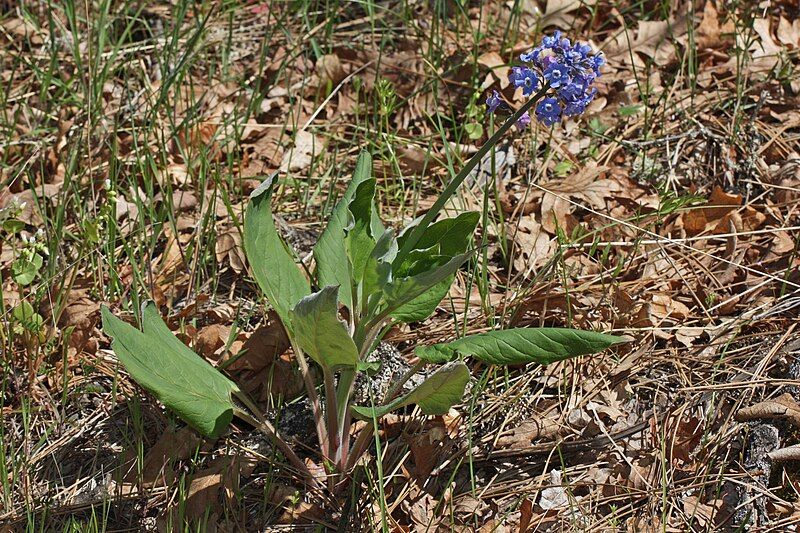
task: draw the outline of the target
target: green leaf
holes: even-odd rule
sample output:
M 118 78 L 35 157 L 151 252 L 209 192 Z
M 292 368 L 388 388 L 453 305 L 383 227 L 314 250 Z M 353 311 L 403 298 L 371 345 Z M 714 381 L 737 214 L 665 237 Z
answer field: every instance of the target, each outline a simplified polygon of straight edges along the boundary
M 174 411 L 180 418 L 205 436 L 218 437 L 232 421 L 234 404 L 230 396 L 239 390 L 235 384 L 202 358 L 193 352 L 171 333 L 159 315 L 154 305 L 151 301 L 144 306 L 142 314 L 143 332 L 115 317 L 106 306 L 102 306 L 103 331 L 113 338 L 112 348 L 123 365 L 136 382 L 151 393 L 167 407 Z
M 630 116 L 637 114 L 641 110 L 643 106 L 636 104 L 632 104 L 634 105 L 620 106 L 618 110 L 619 115 L 623 117 Z
M 427 228 L 411 253 L 405 261 L 403 267 L 409 267 L 417 254 L 423 256 L 429 253 L 437 253 L 443 256 L 451 257 L 465 252 L 472 242 L 473 235 L 479 219 L 479 212 L 467 212 L 456 217 L 440 220 Z M 404 322 L 414 322 L 423 320 L 431 315 L 442 300 L 448 293 L 454 279 L 453 274 L 412 301 L 406 304 L 392 313 L 393 317 Z M 405 234 L 398 240 L 401 247 L 403 245 Z M 406 273 L 401 268 L 400 273 Z
M 17 233 L 21 231 L 25 228 L 25 223 L 17 219 L 8 219 L 3 222 L 3 228 L 9 233 L 13 234 Z
M 302 299 L 291 311 L 291 317 L 295 335 L 299 346 L 321 366 L 333 368 L 340 367 L 355 367 L 358 363 L 358 350 L 345 325 L 338 317 L 338 286 L 328 286 Z
M 564 160 L 556 164 L 554 168 L 554 173 L 560 177 L 564 177 L 572 170 L 573 166 L 572 162 L 568 160 Z
M 534 362 L 544 365 L 577 356 L 599 352 L 615 344 L 626 342 L 622 338 L 595 332 L 561 328 L 515 328 L 517 329 L 499 330 L 465 337 L 451 342 L 417 347 L 415 353 L 421 360 L 431 363 L 443 363 L 455 359 L 458 355 L 471 356 L 487 363 L 501 365 L 513 365 Z
M 426 229 L 415 246 L 413 250 L 425 250 L 437 246 L 439 255 L 453 256 L 465 252 L 471 241 L 480 217 L 478 212 L 465 212 L 454 218 L 449 218 L 437 221 Z M 403 246 L 409 234 L 408 229 L 398 239 L 399 246 Z
M 399 248 L 392 229 L 387 229 L 377 241 L 366 262 L 364 268 L 361 287 L 361 293 L 360 297 L 362 302 L 371 296 L 384 288 L 386 284 L 390 282 L 392 277 L 392 261 Z
M 470 377 L 469 371 L 463 362 L 452 362 L 438 369 L 416 388 L 385 405 L 376 407 L 367 407 L 353 406 L 352 409 L 357 416 L 369 420 L 382 417 L 392 411 L 414 403 L 418 404 L 423 412 L 428 415 L 441 415 L 447 413 L 452 406 L 460 401 Z
M 12 314 L 13 318 L 27 331 L 35 333 L 40 331 L 44 322 L 43 317 L 37 313 L 29 302 L 23 300 L 20 304 L 13 309 Z
M 348 207 L 349 219 L 348 225 L 345 229 L 345 249 L 350 263 L 353 280 L 357 283 L 362 280 L 364 269 L 369 256 L 376 244 L 376 240 L 372 232 L 372 217 L 374 210 L 374 198 L 376 182 L 373 177 L 362 182 L 358 187 L 355 195 Z
M 372 158 L 368 152 L 363 151 L 358 159 L 353 177 L 345 193 L 334 209 L 329 219 L 328 224 L 314 247 L 313 252 L 317 266 L 318 281 L 321 286 L 336 285 L 340 286 L 340 299 L 345 306 L 352 308 L 353 297 L 351 287 L 348 261 L 345 251 L 345 236 L 344 229 L 348 222 L 348 207 L 359 185 L 372 176 Z
M 470 139 L 475 140 L 480 139 L 483 135 L 484 130 L 482 125 L 478 122 L 474 122 L 465 125 L 465 130 L 467 134 Z
M 270 176 L 251 194 L 246 214 L 244 229 L 244 245 L 246 254 L 257 282 L 286 328 L 290 333 L 289 309 L 310 292 L 310 284 L 298 266 L 276 229 L 270 204 L 276 172 Z
M 34 281 L 38 272 L 41 268 L 43 264 L 43 258 L 38 254 L 33 254 L 30 258 L 24 257 L 20 257 L 12 263 L 11 269 L 13 278 L 19 285 L 24 286 L 28 285 Z
M 441 282 L 450 278 L 467 259 L 471 256 L 473 252 L 468 252 L 449 259 L 440 257 L 439 266 L 434 266 L 429 270 L 412 276 L 408 276 L 393 280 L 384 290 L 385 306 L 381 315 L 388 316 Z
M 446 279 L 435 285 L 413 300 L 403 305 L 390 314 L 394 318 L 405 323 L 420 322 L 431 316 L 448 293 L 456 276 L 450 274 Z

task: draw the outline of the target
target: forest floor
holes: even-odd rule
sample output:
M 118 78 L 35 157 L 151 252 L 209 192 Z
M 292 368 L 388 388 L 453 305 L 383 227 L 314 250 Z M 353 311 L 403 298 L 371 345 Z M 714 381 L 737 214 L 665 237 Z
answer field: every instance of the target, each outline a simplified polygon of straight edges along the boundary
M 800 71 L 800 10 L 796 2 L 559 0 L 471 1 L 448 0 L 331 1 L 0 2 L 0 366 L 0 531 L 276 530 L 493 531 L 787 531 L 800 522 Z M 267 316 L 243 252 L 241 230 L 247 197 L 266 175 L 280 171 L 273 206 L 298 257 L 307 257 L 362 148 L 373 153 L 382 217 L 398 228 L 429 208 L 446 183 L 487 139 L 486 95 L 496 88 L 512 106 L 522 104 L 507 77 L 518 56 L 557 28 L 607 57 L 597 97 L 584 116 L 547 128 L 541 125 L 507 135 L 461 189 L 447 210 L 483 213 L 477 236 L 488 243 L 487 252 L 464 268 L 433 318 L 390 331 L 386 340 L 408 362 L 416 345 L 506 326 L 568 326 L 625 335 L 630 341 L 606 352 L 549 365 L 508 368 L 471 364 L 473 383 L 464 401 L 442 417 L 423 417 L 417 410 L 389 416 L 382 428 L 380 462 L 372 455 L 339 501 L 309 495 L 249 425 L 237 422 L 217 440 L 202 439 L 127 377 L 100 328 L 100 304 L 131 320 L 141 301 L 152 298 L 174 332 L 200 355 L 221 368 L 265 409 L 303 389 L 290 350 Z

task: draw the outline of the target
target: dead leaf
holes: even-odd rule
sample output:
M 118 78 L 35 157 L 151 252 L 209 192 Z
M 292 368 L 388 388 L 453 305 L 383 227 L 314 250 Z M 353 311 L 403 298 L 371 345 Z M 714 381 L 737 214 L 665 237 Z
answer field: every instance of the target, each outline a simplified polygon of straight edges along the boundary
M 768 452 L 767 456 L 773 461 L 779 463 L 781 462 L 796 461 L 800 460 L 800 445 L 794 445 L 782 448 L 781 448 Z
M 481 55 L 477 61 L 479 65 L 483 66 L 488 69 L 492 70 L 498 67 L 504 66 L 506 63 L 498 53 L 493 51 L 491 51 Z
M 414 460 L 415 471 L 414 471 L 415 477 L 420 486 L 424 485 L 433 469 L 437 466 L 446 443 L 450 440 L 440 416 L 435 419 L 437 423 L 434 427 L 430 427 L 422 432 L 408 438 L 410 451 Z
M 719 509 L 722 504 L 722 500 L 712 500 L 709 504 L 701 502 L 700 498 L 693 495 L 683 497 L 683 508 L 684 512 L 687 516 L 697 521 L 701 527 L 708 531 L 716 526 L 715 519 L 720 517 Z
M 689 308 L 684 304 L 674 299 L 667 294 L 661 293 L 656 293 L 651 296 L 651 313 L 657 320 L 661 321 L 667 318 L 671 318 L 677 320 L 684 320 L 690 316 L 691 312 Z
M 318 74 L 320 81 L 320 89 L 326 89 L 329 85 L 331 90 L 344 79 L 346 75 L 339 58 L 336 54 L 326 54 L 319 58 L 316 65 Z
M 800 48 L 800 18 L 796 18 L 790 22 L 790 21 L 783 17 L 781 17 L 778 24 L 777 36 L 778 40 L 783 44 L 793 48 Z
M 534 420 L 528 420 L 512 430 L 510 435 L 501 436 L 497 441 L 497 446 L 503 448 L 525 449 L 531 446 L 533 441 L 539 439 L 547 439 L 559 434 L 564 428 L 557 421 L 550 418 L 541 418 Z
M 277 521 L 280 524 L 294 524 L 314 522 L 318 521 L 324 518 L 325 514 L 317 505 L 303 500 L 302 496 L 303 492 L 293 487 L 274 482 L 271 485 L 271 489 L 267 498 L 269 502 L 284 510 Z
M 742 195 L 726 193 L 721 187 L 715 185 L 706 205 L 697 207 L 681 214 L 681 223 L 688 236 L 694 236 L 707 231 L 713 231 L 717 233 L 726 233 L 730 230 L 727 222 L 731 213 L 742 204 Z
M 572 27 L 576 17 L 575 11 L 584 6 L 591 8 L 596 4 L 596 0 L 547 0 L 543 16 L 541 21 L 543 26 L 554 26 L 560 28 L 567 28 Z
M 721 31 L 718 12 L 714 0 L 707 0 L 704 7 L 702 19 L 696 30 L 695 37 L 695 41 L 700 49 L 713 47 L 720 43 L 721 39 L 720 37 Z
M 647 62 L 644 58 L 652 60 L 656 65 L 661 66 L 665 65 L 676 59 L 674 44 L 669 40 L 670 34 L 674 37 L 682 36 L 681 26 L 673 21 L 639 21 L 634 37 L 631 31 L 623 30 L 611 37 L 603 46 L 603 50 L 609 61 L 624 66 L 633 66 L 637 68 L 646 68 Z M 685 30 L 685 21 L 682 28 Z
M 188 487 L 185 502 L 185 516 L 190 520 L 195 520 L 202 517 L 207 513 L 218 513 L 222 506 L 223 499 L 229 503 L 233 503 L 238 492 L 239 476 L 237 460 L 230 456 L 222 456 L 212 461 L 212 465 L 194 475 Z
M 298 172 L 306 169 L 311 165 L 312 159 L 324 150 L 325 142 L 306 130 L 302 130 L 297 133 L 293 147 L 285 151 L 285 154 L 280 166 L 281 172 Z
M 225 264 L 226 259 L 231 268 L 235 273 L 240 274 L 246 270 L 246 258 L 242 242 L 241 233 L 238 229 L 232 228 L 217 235 L 215 246 L 215 252 L 217 263 L 221 265 Z
M 570 230 L 567 215 L 575 208 L 569 200 L 570 197 L 588 202 L 591 207 L 598 208 L 605 208 L 605 198 L 613 194 L 622 192 L 622 188 L 618 181 L 605 178 L 597 178 L 609 168 L 605 166 L 598 166 L 595 162 L 590 162 L 578 172 L 571 174 L 562 180 L 554 180 L 541 185 L 546 192 L 542 198 L 541 205 L 541 218 L 544 229 L 552 234 L 556 234 L 556 228 L 560 226 L 569 234 Z
M 170 486 L 176 478 L 174 467 L 176 462 L 187 460 L 200 444 L 202 440 L 195 431 L 188 427 L 184 427 L 179 429 L 171 428 L 166 429 L 155 444 L 146 454 L 142 468 L 141 481 L 147 486 L 155 486 L 159 485 Z M 134 468 L 126 477 L 127 482 L 134 482 L 138 479 Z
M 531 524 L 533 516 L 533 504 L 531 500 L 527 498 L 524 498 L 520 506 L 519 533 L 527 533 Z
M 289 349 L 290 343 L 286 332 L 274 311 L 269 311 L 267 317 L 267 323 L 258 327 L 247 339 L 242 346 L 242 354 L 236 356 L 236 360 L 230 364 L 229 368 L 233 371 L 249 370 L 258 372 L 264 370 L 274 362 Z
M 557 242 L 543 231 L 543 225 L 538 223 L 533 216 L 529 215 L 524 217 L 508 231 L 515 243 L 514 254 L 514 267 L 517 272 L 526 274 L 536 268 L 548 262 L 557 248 Z M 556 203 L 553 208 L 564 204 Z M 566 217 L 566 213 L 561 216 Z
M 221 324 L 212 324 L 202 328 L 199 332 L 194 345 L 194 350 L 205 357 L 211 359 L 218 359 L 221 354 L 221 350 L 224 348 L 230 337 L 231 327 Z
M 287 334 L 273 310 L 268 313 L 268 322 L 258 328 L 248 336 L 239 352 L 232 356 L 234 360 L 228 368 L 239 375 L 237 381 L 245 392 L 263 400 L 269 397 L 291 399 L 297 397 L 304 389 L 304 382 L 298 366 L 292 357 L 286 353 L 290 346 Z
M 753 29 L 758 36 L 758 39 L 753 39 L 749 49 L 751 53 L 751 60 L 748 64 L 748 69 L 752 72 L 764 72 L 772 70 L 780 61 L 780 55 L 783 49 L 774 39 L 771 32 L 769 19 L 757 18 L 752 21 Z M 732 57 L 730 62 L 735 63 L 736 58 Z M 742 38 L 737 35 L 737 39 Z
M 174 209 L 180 212 L 190 211 L 196 208 L 198 204 L 198 200 L 196 195 L 190 191 L 174 190 L 172 196 L 172 204 Z
M 735 420 L 742 422 L 767 418 L 768 419 L 774 418 L 787 420 L 795 426 L 800 428 L 800 407 L 790 393 L 785 393 L 778 398 L 764 401 L 752 406 L 743 409 L 736 413 Z
M 562 509 L 569 506 L 570 501 L 564 486 L 562 484 L 562 474 L 560 470 L 555 469 L 550 472 L 550 486 L 544 489 L 540 492 L 539 505 L 543 510 Z

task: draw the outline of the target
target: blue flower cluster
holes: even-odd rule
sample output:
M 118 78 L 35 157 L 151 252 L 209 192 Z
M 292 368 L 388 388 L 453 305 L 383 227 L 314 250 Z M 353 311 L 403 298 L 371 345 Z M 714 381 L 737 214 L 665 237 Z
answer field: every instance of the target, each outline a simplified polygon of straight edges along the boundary
M 600 74 L 600 67 L 606 63 L 602 55 L 592 54 L 590 46 L 580 43 L 572 43 L 557 30 L 553 35 L 544 37 L 540 46 L 520 55 L 520 59 L 525 65 L 512 67 L 509 79 L 515 87 L 521 88 L 524 96 L 530 96 L 544 86 L 548 88 L 547 94 L 536 104 L 535 113 L 537 120 L 546 126 L 550 126 L 561 120 L 563 116 L 581 115 L 598 92 L 592 86 L 595 80 Z M 503 103 L 497 91 L 493 91 L 486 100 L 488 112 L 493 113 Z M 530 117 L 526 112 L 517 123 L 517 128 L 522 129 L 530 123 Z

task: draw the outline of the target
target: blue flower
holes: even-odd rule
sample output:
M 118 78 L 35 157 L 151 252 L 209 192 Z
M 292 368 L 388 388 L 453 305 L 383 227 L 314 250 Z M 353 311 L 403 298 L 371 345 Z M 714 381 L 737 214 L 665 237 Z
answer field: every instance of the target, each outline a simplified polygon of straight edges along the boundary
M 518 130 L 522 131 L 530 124 L 531 118 L 528 112 L 523 113 L 520 117 L 515 124 Z
M 544 73 L 544 77 L 552 88 L 557 88 L 563 84 L 569 83 L 570 77 L 569 75 L 570 71 L 570 67 L 565 64 L 554 62 L 548 66 Z
M 570 81 L 570 83 L 562 85 L 557 92 L 560 98 L 565 101 L 574 101 L 584 96 L 587 90 L 589 83 L 585 77 L 581 76 L 577 76 L 576 78 Z
M 599 70 L 606 62 L 605 57 L 601 55 L 596 55 L 590 58 L 591 62 L 591 67 L 596 76 L 600 76 L 600 72 Z
M 487 112 L 490 113 L 494 113 L 503 103 L 502 99 L 500 98 L 499 93 L 494 89 L 491 94 L 486 98 Z
M 542 47 L 547 48 L 553 49 L 559 44 L 561 40 L 562 32 L 557 29 L 552 36 L 545 36 L 542 41 Z
M 564 116 L 573 116 L 582 114 L 593 99 L 596 93 L 596 89 L 592 89 L 592 90 L 580 97 L 567 101 L 564 110 Z
M 538 78 L 535 72 L 529 68 L 525 67 L 513 67 L 509 79 L 517 87 L 523 87 L 523 96 L 529 96 L 537 89 L 539 82 Z
M 529 52 L 520 54 L 520 60 L 525 63 L 537 62 L 542 50 L 541 46 L 533 49 Z
M 519 55 L 523 65 L 512 67 L 509 77 L 511 83 L 516 87 L 520 87 L 524 96 L 531 96 L 541 85 L 547 88 L 544 98 L 536 103 L 535 118 L 544 125 L 551 126 L 565 117 L 574 116 L 582 114 L 597 94 L 597 89 L 592 87 L 606 61 L 602 55 L 593 53 L 591 48 L 588 44 L 577 42 L 573 43 L 559 31 L 555 31 L 552 35 L 544 36 L 540 44 L 527 52 Z M 502 104 L 498 94 L 494 92 L 486 100 L 489 112 L 493 112 Z M 531 122 L 531 116 L 526 113 L 517 122 L 517 127 L 522 130 Z
M 550 126 L 559 121 L 561 117 L 562 109 L 557 98 L 549 97 L 543 99 L 536 107 L 536 114 L 537 120 L 546 126 Z

